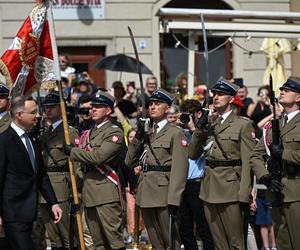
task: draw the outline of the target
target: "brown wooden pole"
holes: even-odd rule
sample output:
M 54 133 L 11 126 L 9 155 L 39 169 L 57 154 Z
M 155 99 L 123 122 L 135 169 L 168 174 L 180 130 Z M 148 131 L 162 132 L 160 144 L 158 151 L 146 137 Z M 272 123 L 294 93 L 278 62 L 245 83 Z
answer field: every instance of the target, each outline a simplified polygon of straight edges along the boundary
M 139 249 L 139 222 L 140 218 L 139 214 L 140 212 L 139 208 L 135 203 L 134 210 L 134 246 L 133 248 L 134 250 Z
M 74 164 L 72 160 L 68 156 L 69 171 L 70 173 L 71 183 L 73 198 L 74 205 L 76 209 L 76 219 L 78 232 L 80 247 L 81 250 L 85 250 L 85 246 L 83 234 L 83 228 L 81 216 L 79 208 L 79 204 L 78 193 L 76 183 Z M 57 81 L 59 89 L 60 99 L 60 104 L 62 116 L 65 140 L 66 144 L 69 145 L 71 144 L 70 140 L 69 125 L 68 127 L 66 108 L 63 96 L 61 81 Z

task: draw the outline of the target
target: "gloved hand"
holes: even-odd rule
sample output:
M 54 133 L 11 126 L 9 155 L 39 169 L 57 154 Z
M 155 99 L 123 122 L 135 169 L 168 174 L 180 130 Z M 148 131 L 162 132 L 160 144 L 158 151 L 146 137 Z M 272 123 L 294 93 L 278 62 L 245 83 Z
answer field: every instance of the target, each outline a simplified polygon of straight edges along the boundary
M 137 131 L 135 137 L 136 139 L 141 140 L 144 138 L 145 132 L 145 120 L 142 120 L 140 117 L 137 122 Z
M 250 203 L 243 202 L 239 202 L 239 205 L 241 213 L 243 216 L 249 216 L 250 214 Z
M 283 188 L 284 185 L 279 181 L 274 178 L 271 174 L 267 174 L 263 176 L 262 176 L 259 181 L 260 183 L 265 185 L 270 191 L 275 192 L 280 192 Z
M 272 144 L 270 148 L 271 154 L 273 156 L 276 158 L 280 159 L 281 157 L 282 159 L 283 148 L 281 143 L 280 143 L 276 145 Z
M 179 206 L 169 204 L 168 207 L 169 214 L 172 216 L 177 217 L 178 212 L 179 208 Z
M 197 120 L 196 125 L 196 127 L 200 130 L 204 130 L 206 127 L 208 123 L 208 113 L 207 111 L 203 111 L 201 117 Z
M 75 146 L 72 142 L 71 144 L 66 144 L 65 140 L 63 143 L 63 150 L 66 155 L 70 156 L 72 148 L 76 147 Z

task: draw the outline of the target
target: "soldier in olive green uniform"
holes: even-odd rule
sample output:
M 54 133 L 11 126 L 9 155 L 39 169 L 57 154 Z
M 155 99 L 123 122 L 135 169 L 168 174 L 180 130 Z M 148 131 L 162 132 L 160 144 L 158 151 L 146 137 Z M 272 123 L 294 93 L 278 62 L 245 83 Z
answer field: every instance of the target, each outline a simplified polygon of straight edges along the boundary
M 296 250 L 300 249 L 300 239 L 299 235 L 300 221 L 300 133 L 300 114 L 299 110 L 300 100 L 300 78 L 291 77 L 283 85 L 280 89 L 279 103 L 284 107 L 284 115 L 287 119 L 280 119 L 280 140 L 282 145 L 278 147 L 272 145 L 272 129 L 270 125 L 265 126 L 266 136 L 263 137 L 257 145 L 251 157 L 251 166 L 259 181 L 267 186 L 269 190 L 278 191 L 283 187 L 281 194 L 282 199 L 280 207 L 273 207 L 272 215 L 273 215 L 276 242 L 278 250 Z M 264 156 L 269 155 L 270 157 L 270 152 L 278 158 L 282 158 L 283 176 L 280 184 L 274 179 L 265 167 L 265 163 Z M 271 192 L 267 194 L 267 198 L 272 197 Z
M 147 230 L 153 249 L 161 250 L 169 248 L 169 213 L 175 218 L 180 204 L 182 193 L 185 188 L 188 168 L 188 160 L 187 141 L 182 129 L 167 122 L 167 113 L 174 98 L 169 93 L 162 89 L 157 89 L 151 96 L 149 102 L 149 115 L 153 122 L 153 127 L 156 128 L 147 134 L 149 135 L 143 135 L 143 126 L 139 126 L 136 137 L 129 145 L 125 163 L 129 166 L 136 166 L 142 153 L 144 152 L 144 157 L 142 161 L 142 173 L 139 178 L 136 199 L 136 204 L 140 207 Z M 173 236 L 175 239 L 175 249 L 180 249 L 180 243 L 178 229 L 176 226 Z M 149 138 L 149 142 L 145 142 L 146 138 Z
M 68 162 L 68 158 L 63 151 L 64 131 L 61 115 L 60 102 L 60 98 L 58 92 L 50 92 L 45 98 L 43 105 L 44 111 L 47 118 L 51 123 L 50 128 L 44 133 L 40 139 L 41 143 L 43 159 L 52 185 L 59 203 L 64 215 L 59 223 L 54 224 L 49 206 L 47 205 L 45 200 L 41 197 L 40 204 L 40 212 L 50 239 L 52 249 L 69 249 L 69 229 L 70 225 L 69 216 L 69 209 L 70 207 L 69 200 L 71 192 Z M 74 142 L 77 136 L 75 128 L 71 128 L 70 133 L 71 141 Z
M 110 117 L 113 110 L 114 102 L 114 98 L 106 92 L 98 90 L 93 98 L 91 103 L 92 107 L 92 117 L 95 122 L 95 127 L 85 133 L 80 139 L 80 146 L 83 148 L 76 148 L 69 145 L 65 145 L 65 150 L 66 154 L 70 154 L 72 160 L 81 162 L 83 169 L 83 176 L 82 199 L 85 210 L 86 221 L 93 239 L 94 246 L 96 250 L 119 249 L 125 249 L 123 241 L 122 212 L 120 201 L 120 195 L 118 183 L 118 178 L 115 171 L 119 164 L 119 157 L 124 137 L 121 128 L 111 122 Z
M 8 99 L 9 94 L 9 90 L 7 87 L 4 83 L 0 82 L 0 133 L 1 133 L 7 129 L 11 122 L 10 116 L 7 110 L 6 111 L 9 100 Z M 0 232 L 0 249 L 5 249 L 9 250 L 9 248 L 5 239 L 5 236 L 4 232 Z
M 245 249 L 243 222 L 242 213 L 250 206 L 251 181 L 249 160 L 250 154 L 255 146 L 255 139 L 254 130 L 251 120 L 237 116 L 232 110 L 231 104 L 234 100 L 238 86 L 230 83 L 220 78 L 212 90 L 213 94 L 213 103 L 219 117 L 211 125 L 207 133 L 207 118 L 203 117 L 197 125 L 198 129 L 194 132 L 189 147 L 189 157 L 193 159 L 197 159 L 205 149 L 206 170 L 204 178 L 201 186 L 200 197 L 204 202 L 205 213 L 215 244 L 216 249 L 221 250 L 237 249 L 241 250 Z
M 10 124 L 10 116 L 6 109 L 7 109 L 8 103 L 9 102 L 8 98 L 9 94 L 9 90 L 6 85 L 0 82 L 0 133 L 7 129 Z

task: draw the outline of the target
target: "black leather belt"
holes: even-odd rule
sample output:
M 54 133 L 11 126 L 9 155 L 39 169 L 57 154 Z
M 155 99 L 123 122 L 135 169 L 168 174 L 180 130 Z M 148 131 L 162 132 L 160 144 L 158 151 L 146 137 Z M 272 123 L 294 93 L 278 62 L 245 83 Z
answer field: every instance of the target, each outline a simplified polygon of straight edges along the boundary
M 241 159 L 236 159 L 238 160 L 206 160 L 206 165 L 207 165 L 212 168 L 219 167 L 226 167 L 241 166 L 242 164 L 242 163 Z
M 257 197 L 260 198 L 266 198 L 266 196 L 267 190 L 261 189 L 257 189 Z
M 46 168 L 46 171 L 49 172 L 69 172 L 69 167 L 67 166 L 50 166 Z
M 189 179 L 188 178 L 187 183 L 199 183 L 201 180 L 201 178 L 194 178 L 193 179 Z
M 169 165 L 164 166 L 162 165 L 153 165 L 143 164 L 142 169 L 143 172 L 155 171 L 162 172 L 170 172 L 171 170 L 171 166 Z

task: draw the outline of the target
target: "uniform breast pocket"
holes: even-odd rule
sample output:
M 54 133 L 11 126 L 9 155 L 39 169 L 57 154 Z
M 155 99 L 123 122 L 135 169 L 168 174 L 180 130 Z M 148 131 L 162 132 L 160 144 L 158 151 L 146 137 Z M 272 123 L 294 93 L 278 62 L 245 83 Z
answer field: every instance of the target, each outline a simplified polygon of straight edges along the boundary
M 237 133 L 230 133 L 221 135 L 220 136 L 222 142 L 222 146 L 224 146 L 224 151 L 226 148 L 226 151 L 236 151 L 239 145 L 239 134 Z
M 158 178 L 157 182 L 159 187 L 168 186 L 169 184 L 169 179 L 167 175 L 162 174 L 158 176 Z
M 227 174 L 226 179 L 227 183 L 228 182 L 240 181 L 241 178 L 239 173 L 235 172 L 233 173 Z
M 152 144 L 153 149 L 158 150 L 160 150 L 170 153 L 170 142 L 168 141 L 157 141 Z
M 53 146 L 49 147 L 49 150 L 51 153 L 56 152 L 63 152 L 63 144 L 61 143 L 57 143 L 59 144 L 51 145 Z
M 286 145 L 284 145 L 284 148 L 288 149 L 299 150 L 300 148 L 300 135 L 296 134 L 290 134 L 285 137 L 283 141 L 287 142 L 286 143 Z
M 61 174 L 57 173 L 56 173 L 52 175 L 50 174 L 49 176 L 51 180 L 52 183 L 62 183 L 67 182 L 66 176 L 62 173 Z

